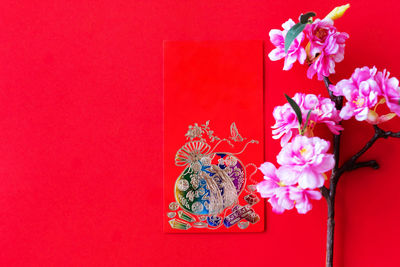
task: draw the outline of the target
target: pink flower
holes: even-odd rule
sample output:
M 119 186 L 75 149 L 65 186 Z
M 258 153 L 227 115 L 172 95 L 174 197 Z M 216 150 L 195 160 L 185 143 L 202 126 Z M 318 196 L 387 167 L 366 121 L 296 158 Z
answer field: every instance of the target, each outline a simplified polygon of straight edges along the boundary
M 269 56 L 270 60 L 275 61 L 280 59 L 285 58 L 285 61 L 283 70 L 290 70 L 297 59 L 301 63 L 299 64 L 304 64 L 306 58 L 306 54 L 305 49 L 301 46 L 301 42 L 304 40 L 304 34 L 300 33 L 292 43 L 286 54 L 285 51 L 285 39 L 287 32 L 295 25 L 294 20 L 290 19 L 282 24 L 283 30 L 272 29 L 269 33 L 271 43 L 277 47 L 271 51 L 268 56 Z
M 287 210 L 293 209 L 294 205 L 294 201 L 290 198 L 291 190 L 294 188 L 290 186 L 283 186 L 278 188 L 277 188 L 274 193 L 276 193 L 267 201 L 271 204 L 272 208 L 272 209 L 275 213 L 280 214 Z
M 287 210 L 293 209 L 295 206 L 300 214 L 304 214 L 311 210 L 312 206 L 310 199 L 315 199 L 317 200 L 321 199 L 321 195 L 319 191 L 304 189 L 298 187 L 292 186 L 288 186 L 283 184 L 277 174 L 276 168 L 273 164 L 269 162 L 265 162 L 260 166 L 259 170 L 261 170 L 264 175 L 264 180 L 257 185 L 257 190 L 263 198 L 269 198 L 268 202 L 271 204 L 273 212 L 280 214 Z
M 375 79 L 375 76 L 377 71 L 375 67 L 369 69 L 367 66 L 362 68 L 357 68 L 350 79 L 341 81 L 335 86 L 330 86 L 330 88 L 336 96 L 343 95 L 347 101 L 340 113 L 340 117 L 345 120 L 347 120 L 354 116 L 359 121 L 367 120 L 370 109 L 378 103 L 378 98 L 381 94 L 381 89 Z
M 271 137 L 274 139 L 278 139 L 282 137 L 281 142 L 281 146 L 285 145 L 289 141 L 292 136 L 292 129 L 298 129 L 298 121 L 295 113 L 290 105 L 287 103 L 282 106 L 277 106 L 274 108 L 273 115 L 276 121 L 275 125 L 272 126 L 273 131 L 272 132 L 273 136 Z
M 311 210 L 312 206 L 310 200 L 313 199 L 320 200 L 321 196 L 320 192 L 308 189 L 303 189 L 299 187 L 284 184 L 276 168 L 271 162 L 266 162 L 261 165 L 259 169 L 264 175 L 264 180 L 257 184 L 257 190 L 263 198 L 269 198 L 268 201 L 271 204 L 273 212 L 280 214 L 287 210 L 293 209 L 295 206 L 300 214 L 304 214 Z
M 385 70 L 382 72 L 378 72 L 376 75 L 376 80 L 381 89 L 384 96 L 386 100 L 387 105 L 391 111 L 395 113 L 399 116 L 400 116 L 400 103 L 399 105 L 400 98 L 400 94 L 399 81 L 396 77 L 389 78 L 390 74 L 390 73 Z
M 261 195 L 264 198 L 269 198 L 275 195 L 275 189 L 279 187 L 279 183 L 280 181 L 276 174 L 276 168 L 273 164 L 269 162 L 266 162 L 261 165 L 259 169 L 264 175 L 264 180 L 261 182 L 257 184 L 257 190 Z
M 344 58 L 344 53 L 345 41 L 350 36 L 346 33 L 337 32 L 337 29 L 333 26 L 333 22 L 329 17 L 322 20 L 318 19 L 314 21 L 315 22 L 306 26 L 305 33 L 310 42 L 309 52 L 308 53 L 310 62 L 312 63 L 307 72 L 307 77 L 311 79 L 316 73 L 319 80 L 322 80 L 325 75 L 327 77 L 331 74 L 335 73 L 335 62 L 341 62 Z
M 324 173 L 330 170 L 334 167 L 334 156 L 328 152 L 330 143 L 318 137 L 309 137 L 297 135 L 292 142 L 283 147 L 277 158 L 278 163 L 282 165 L 276 172 L 277 175 L 285 185 L 293 185 L 298 183 L 301 188 L 306 189 L 312 189 L 320 187 L 324 184 L 325 177 Z
M 293 99 L 299 106 L 302 112 L 302 119 L 304 123 L 306 121 L 309 110 L 312 110 L 309 122 L 309 126 L 311 129 L 318 123 L 325 123 L 334 134 L 339 134 L 339 131 L 343 129 L 339 124 L 340 120 L 339 113 L 335 106 L 334 102 L 327 98 L 310 94 L 296 93 Z M 289 142 L 293 134 L 293 130 L 298 129 L 299 125 L 296 115 L 289 103 L 287 103 L 282 106 L 275 107 L 273 114 L 276 121 L 275 125 L 272 126 L 273 130 L 272 132 L 274 140 L 282 137 L 281 142 L 281 146 L 283 146 Z
M 343 130 L 342 126 L 338 123 L 342 120 L 339 115 L 339 111 L 337 110 L 334 102 L 330 98 L 326 98 L 319 95 L 317 96 L 312 94 L 308 94 L 303 98 L 305 99 L 304 104 L 301 108 L 302 109 L 303 121 L 306 121 L 307 114 L 310 109 L 312 110 L 309 120 L 309 127 L 312 129 L 315 125 L 319 123 L 323 123 L 327 125 L 327 126 L 333 134 L 339 134 L 339 131 Z
M 343 128 L 339 123 L 340 123 L 341 119 L 339 115 L 339 111 L 336 108 L 335 104 L 331 99 L 319 96 L 318 97 L 318 105 L 314 108 L 310 117 L 310 120 L 314 121 L 316 123 L 325 123 L 329 129 L 333 134 L 338 135 Z
M 263 198 L 269 198 L 268 202 L 271 204 L 272 208 L 275 213 L 282 213 L 286 210 L 292 209 L 294 206 L 294 201 L 290 199 L 290 195 L 291 187 L 283 186 L 280 185 L 280 180 L 276 174 L 276 168 L 271 162 L 266 162 L 261 165 L 259 169 L 264 175 L 264 180 L 257 184 L 257 190 Z
M 290 199 L 294 201 L 295 201 L 295 206 L 299 214 L 304 214 L 311 210 L 312 209 L 312 205 L 310 201 L 312 199 L 319 200 L 323 197 L 322 196 L 320 192 L 315 190 L 308 190 L 297 188 L 293 188 L 291 191 L 290 195 Z
M 325 123 L 332 132 L 332 133 L 337 134 L 343 129 L 338 123 L 342 120 L 339 116 L 339 112 L 336 108 L 335 103 L 331 99 L 323 97 L 319 95 L 310 94 L 304 95 L 306 94 L 297 93 L 293 99 L 299 104 L 300 108 L 301 108 L 303 117 L 302 118 L 305 123 L 309 110 L 312 110 L 309 121 L 309 127 L 313 128 L 316 124 L 321 123 Z M 298 101 L 296 101 L 297 99 L 302 99 Z

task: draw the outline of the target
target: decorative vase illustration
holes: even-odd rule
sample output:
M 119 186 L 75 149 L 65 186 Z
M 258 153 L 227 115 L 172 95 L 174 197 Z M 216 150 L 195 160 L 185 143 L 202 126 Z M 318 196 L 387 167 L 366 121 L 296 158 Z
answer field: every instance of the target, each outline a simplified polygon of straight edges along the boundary
M 242 142 L 246 140 L 239 133 L 235 123 L 231 123 L 231 137 L 224 139 L 215 136 L 213 131 L 209 127 L 209 120 L 200 127 L 197 123 L 190 126 L 186 136 L 189 140 L 179 149 L 174 160 L 176 165 L 184 168 L 176 181 L 174 190 L 176 203 L 172 202 L 170 205 L 170 211 L 182 209 L 178 211 L 178 219 L 174 218 L 170 220 L 171 227 L 178 229 L 189 229 L 190 227 L 215 229 L 223 225 L 230 227 L 240 221 L 245 220 L 237 226 L 242 229 L 247 227 L 249 221 L 254 223 L 258 221 L 255 212 L 251 208 L 252 205 L 258 202 L 258 198 L 250 192 L 254 191 L 254 186 L 250 185 L 246 190 L 246 180 L 252 176 L 247 177 L 246 168 L 250 166 L 257 167 L 252 163 L 245 165 L 237 156 L 244 152 L 248 144 L 259 143 L 255 140 L 251 140 L 245 143 L 242 151 L 236 153 L 230 152 L 215 152 L 216 148 L 223 142 L 226 142 L 233 147 L 233 143 Z M 239 205 L 239 195 L 245 190 L 251 193 L 245 197 L 247 205 L 243 207 Z M 209 143 L 217 142 L 212 149 Z M 226 215 L 229 210 L 233 211 Z M 253 219 L 249 220 L 251 214 Z M 249 203 L 246 199 L 251 199 Z

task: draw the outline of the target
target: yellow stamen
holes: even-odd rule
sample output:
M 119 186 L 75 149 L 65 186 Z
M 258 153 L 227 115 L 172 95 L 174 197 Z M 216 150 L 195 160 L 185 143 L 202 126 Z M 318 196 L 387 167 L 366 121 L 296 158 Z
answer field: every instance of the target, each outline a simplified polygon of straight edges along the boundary
M 386 101 L 386 99 L 385 98 L 382 98 L 376 105 L 374 108 L 375 113 L 377 108 L 380 104 L 384 104 Z
M 303 154 L 307 152 L 307 149 L 306 148 L 302 148 L 300 151 L 300 153 L 303 157 Z
M 363 106 L 365 102 L 365 98 L 359 97 L 358 96 L 357 100 L 353 100 L 353 103 L 357 105 L 357 107 L 361 107 Z
M 281 187 L 287 186 L 282 182 L 278 182 L 278 185 Z

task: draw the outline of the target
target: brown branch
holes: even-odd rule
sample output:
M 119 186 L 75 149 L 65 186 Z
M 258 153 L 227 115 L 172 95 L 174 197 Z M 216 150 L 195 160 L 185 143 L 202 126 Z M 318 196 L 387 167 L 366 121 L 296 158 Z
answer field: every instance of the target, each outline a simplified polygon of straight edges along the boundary
M 347 171 L 352 171 L 361 168 L 366 167 L 370 167 L 374 169 L 379 169 L 379 164 L 374 160 L 370 160 L 370 161 L 354 163 Z
M 373 136 L 365 145 L 362 149 L 352 156 L 349 160 L 345 162 L 341 168 L 339 168 L 339 173 L 341 174 L 345 172 L 346 171 L 350 171 L 363 167 L 371 167 L 378 170 L 379 166 L 376 161 L 362 162 L 358 163 L 356 162 L 367 150 L 371 148 L 376 141 L 380 138 L 382 138 L 386 139 L 389 137 L 400 138 L 400 132 L 397 132 L 385 131 L 380 128 L 376 125 L 373 125 L 375 132 Z M 336 178 L 340 179 L 340 175 Z
M 385 131 L 380 128 L 376 125 L 374 125 L 375 132 L 379 135 L 380 138 L 384 138 L 387 139 L 389 137 L 400 138 L 400 132 L 397 132 Z

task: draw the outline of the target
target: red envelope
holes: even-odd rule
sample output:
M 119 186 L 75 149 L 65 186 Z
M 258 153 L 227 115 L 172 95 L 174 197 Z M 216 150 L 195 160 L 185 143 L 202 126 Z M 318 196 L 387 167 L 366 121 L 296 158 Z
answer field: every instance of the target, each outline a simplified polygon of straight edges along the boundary
M 209 41 L 205 42 L 185 41 L 168 42 L 164 43 L 164 214 L 164 231 L 176 233 L 235 232 L 258 232 L 264 230 L 264 202 L 254 192 L 255 179 L 257 168 L 264 161 L 263 78 L 263 41 Z

